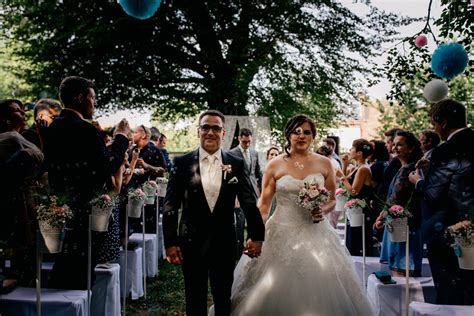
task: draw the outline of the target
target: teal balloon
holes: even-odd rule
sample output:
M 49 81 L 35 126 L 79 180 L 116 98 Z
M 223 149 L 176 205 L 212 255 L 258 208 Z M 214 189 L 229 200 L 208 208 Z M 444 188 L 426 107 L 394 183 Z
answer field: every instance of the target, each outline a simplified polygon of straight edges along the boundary
M 432 56 L 432 60 L 431 64 L 433 72 L 438 76 L 449 80 L 462 73 L 463 73 L 468 64 L 469 60 L 468 54 L 464 47 L 457 43 L 440 44 Z
M 161 4 L 161 0 L 120 0 L 119 2 L 125 12 L 129 15 L 137 19 L 144 20 L 149 18 L 153 16 Z

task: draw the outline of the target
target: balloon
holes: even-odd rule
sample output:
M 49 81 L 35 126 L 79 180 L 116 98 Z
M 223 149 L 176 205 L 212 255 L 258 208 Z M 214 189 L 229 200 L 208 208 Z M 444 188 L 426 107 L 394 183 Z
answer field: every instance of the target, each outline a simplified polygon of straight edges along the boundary
M 423 90 L 423 95 L 429 102 L 434 103 L 435 103 L 442 100 L 447 97 L 449 89 L 448 88 L 447 84 L 442 80 L 438 79 L 434 79 L 426 84 Z
M 415 46 L 419 48 L 423 47 L 423 46 L 427 45 L 427 37 L 424 35 L 420 35 L 416 37 L 415 42 Z
M 441 44 L 434 52 L 432 56 L 432 60 L 431 65 L 433 72 L 439 77 L 447 79 L 451 79 L 459 74 L 463 73 L 469 61 L 468 53 L 463 46 L 457 43 L 451 43 L 447 44 Z
M 161 4 L 161 0 L 120 0 L 120 4 L 125 12 L 129 15 L 135 18 L 143 20 L 147 19 L 153 16 Z

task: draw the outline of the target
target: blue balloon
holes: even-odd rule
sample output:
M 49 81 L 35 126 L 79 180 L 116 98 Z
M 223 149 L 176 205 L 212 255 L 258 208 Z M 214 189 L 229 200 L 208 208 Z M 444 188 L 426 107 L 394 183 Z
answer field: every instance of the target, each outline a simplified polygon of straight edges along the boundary
M 447 44 L 442 44 L 433 52 L 431 66 L 434 73 L 441 78 L 450 79 L 464 72 L 464 71 L 468 64 L 469 60 L 468 54 L 464 47 L 457 43 L 451 43 Z
M 143 20 L 147 19 L 153 16 L 161 4 L 161 0 L 120 0 L 120 4 L 125 12 L 129 15 L 133 17 L 138 19 Z

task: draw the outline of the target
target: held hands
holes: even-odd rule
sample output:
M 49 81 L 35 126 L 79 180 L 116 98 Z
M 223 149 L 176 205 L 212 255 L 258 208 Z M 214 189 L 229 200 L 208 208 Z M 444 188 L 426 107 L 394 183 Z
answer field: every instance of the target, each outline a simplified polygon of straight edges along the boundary
M 244 254 L 245 254 L 252 258 L 257 257 L 261 254 L 262 241 L 255 241 L 255 242 L 250 239 L 247 242 L 246 249 L 245 247 Z
M 173 247 L 166 248 L 166 258 L 168 262 L 175 265 L 179 265 L 182 264 L 183 260 L 182 254 L 180 248 L 175 246 L 171 246 Z

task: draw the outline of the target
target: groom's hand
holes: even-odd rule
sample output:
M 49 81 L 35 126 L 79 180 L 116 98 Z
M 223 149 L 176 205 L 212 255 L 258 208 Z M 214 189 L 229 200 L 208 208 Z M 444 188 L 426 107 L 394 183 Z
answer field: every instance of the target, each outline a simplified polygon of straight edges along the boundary
M 183 258 L 182 259 L 182 254 L 180 248 L 175 246 L 171 246 L 173 247 L 166 248 L 166 252 L 167 260 L 168 262 L 175 265 L 179 265 L 182 264 Z
M 247 242 L 246 250 L 243 252 L 247 255 L 252 258 L 254 257 L 258 257 L 261 253 L 262 243 L 261 241 L 252 241 L 250 238 Z

